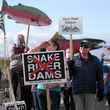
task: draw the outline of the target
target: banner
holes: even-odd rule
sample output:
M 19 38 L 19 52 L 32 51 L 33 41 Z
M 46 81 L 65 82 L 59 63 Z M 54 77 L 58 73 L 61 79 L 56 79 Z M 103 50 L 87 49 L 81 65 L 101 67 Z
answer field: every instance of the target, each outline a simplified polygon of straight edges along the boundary
M 25 85 L 31 85 L 39 83 L 46 83 L 44 84 L 51 83 L 61 83 L 66 81 L 65 69 L 64 52 L 65 51 L 50 51 L 46 52 L 33 53 L 29 54 L 31 53 L 28 54 L 26 53 L 22 55 L 23 65 L 24 82 Z

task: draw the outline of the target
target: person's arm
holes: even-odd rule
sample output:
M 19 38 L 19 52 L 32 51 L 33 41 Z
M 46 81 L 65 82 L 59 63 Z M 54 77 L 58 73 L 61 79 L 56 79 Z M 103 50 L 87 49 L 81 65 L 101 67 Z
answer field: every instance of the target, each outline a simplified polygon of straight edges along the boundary
M 74 66 L 74 61 L 72 60 L 68 60 L 70 61 L 67 61 L 69 73 L 70 78 L 71 80 L 73 76 Z
M 29 47 L 25 47 L 24 53 L 30 52 L 28 51 L 30 50 Z
M 97 97 L 98 101 L 99 101 L 103 100 L 104 94 L 104 83 L 103 72 L 103 68 L 102 64 L 98 58 L 97 60 L 97 73 L 96 77 L 97 85 Z
M 104 90 L 104 78 L 103 78 L 103 67 L 100 61 L 98 60 L 98 63 L 97 63 L 97 76 L 96 79 L 98 84 L 101 86 L 99 87 L 101 89 Z M 101 87 L 102 86 L 102 87 Z

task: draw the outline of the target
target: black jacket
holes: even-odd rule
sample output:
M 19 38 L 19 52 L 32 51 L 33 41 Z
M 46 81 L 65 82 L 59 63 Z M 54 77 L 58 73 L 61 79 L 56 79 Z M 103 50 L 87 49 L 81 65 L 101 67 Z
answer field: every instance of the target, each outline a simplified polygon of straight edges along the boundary
M 89 53 L 89 57 L 87 61 L 85 61 L 85 60 L 81 58 L 80 54 L 79 54 L 72 59 L 74 60 L 69 61 L 68 64 L 69 68 L 70 76 L 72 80 L 72 83 L 73 91 L 75 94 L 86 93 L 96 93 L 96 90 L 99 89 L 102 91 L 104 90 L 103 79 L 103 70 L 102 65 L 100 61 L 97 57 L 90 54 Z

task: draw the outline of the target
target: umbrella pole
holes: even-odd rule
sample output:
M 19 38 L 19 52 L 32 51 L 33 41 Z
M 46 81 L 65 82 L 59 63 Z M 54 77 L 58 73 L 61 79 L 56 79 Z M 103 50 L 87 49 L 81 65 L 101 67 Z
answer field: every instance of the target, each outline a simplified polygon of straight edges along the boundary
M 72 38 L 72 34 L 70 34 L 70 58 L 72 61 L 73 51 L 73 43 Z
M 6 69 L 6 36 L 4 32 L 4 67 L 2 68 Z
M 30 24 L 28 24 L 28 28 L 27 32 L 26 43 L 25 47 L 27 48 L 28 46 L 29 36 Z

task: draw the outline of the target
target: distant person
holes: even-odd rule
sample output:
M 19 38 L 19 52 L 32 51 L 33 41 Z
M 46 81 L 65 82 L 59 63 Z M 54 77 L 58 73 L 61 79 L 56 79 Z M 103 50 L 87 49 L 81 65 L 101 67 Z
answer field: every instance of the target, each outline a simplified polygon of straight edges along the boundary
M 85 41 L 82 41 L 80 45 L 79 52 L 79 54 L 75 56 L 74 57 L 73 59 L 68 62 L 69 71 L 72 77 L 72 81 L 73 95 L 75 102 L 76 110 L 93 110 L 97 109 L 95 108 L 96 96 L 98 101 L 102 101 L 103 100 L 104 92 L 103 74 L 103 68 L 101 63 L 99 59 L 95 56 L 90 53 L 90 49 L 91 49 L 89 42 Z
M 24 100 L 26 104 L 27 108 L 27 110 L 31 110 L 32 97 L 31 92 L 31 86 L 25 86 L 24 83 L 23 76 L 23 72 L 22 57 L 22 53 L 24 53 L 28 51 L 28 49 L 29 48 L 25 47 L 25 40 L 23 35 L 21 34 L 20 33 L 17 37 L 17 43 L 15 43 L 12 49 L 10 64 L 11 76 L 12 84 L 14 92 L 14 93 L 16 100 Z M 20 90 L 18 94 L 17 93 L 18 85 L 21 87 L 19 88 Z M 19 97 L 21 99 L 16 99 Z
M 104 88 L 105 102 L 106 100 L 105 105 L 109 106 L 109 110 L 110 108 L 110 71 L 109 62 L 108 64 L 104 62 L 108 61 L 106 60 L 108 59 L 109 61 L 109 56 L 106 56 L 103 52 L 101 56 L 101 61 L 103 65 L 104 79 Z M 108 49 L 110 49 L 109 47 Z
M 109 68 L 108 66 L 109 70 L 106 76 L 105 81 L 105 86 L 104 84 L 105 90 L 105 95 L 107 102 L 108 106 L 109 104 L 109 110 L 110 108 L 110 66 Z

